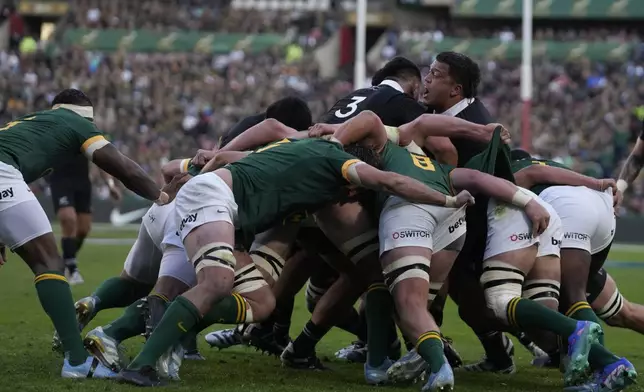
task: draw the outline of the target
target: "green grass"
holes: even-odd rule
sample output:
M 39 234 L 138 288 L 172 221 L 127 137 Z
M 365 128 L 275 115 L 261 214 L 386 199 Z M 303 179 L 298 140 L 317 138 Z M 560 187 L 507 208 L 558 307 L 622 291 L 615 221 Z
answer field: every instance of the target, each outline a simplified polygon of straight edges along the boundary
M 117 392 L 139 390 L 131 387 L 101 380 L 70 381 L 59 379 L 61 359 L 50 350 L 52 328 L 48 319 L 40 307 L 34 290 L 30 271 L 16 256 L 12 256 L 7 264 L 0 271 L 0 297 L 2 301 L 0 316 L 0 391 L 49 391 L 54 392 L 83 391 L 104 391 Z M 329 372 L 307 372 L 282 369 L 277 358 L 263 356 L 249 348 L 239 348 L 219 352 L 209 349 L 200 337 L 202 352 L 208 359 L 204 363 L 186 362 L 182 369 L 182 382 L 174 384 L 167 389 L 190 392 L 202 390 L 234 392 L 269 391 L 300 392 L 345 391 L 357 392 L 374 390 L 363 383 L 362 365 L 350 365 L 331 360 L 327 363 L 333 370 Z M 562 390 L 559 372 L 534 369 L 529 366 L 530 355 L 517 344 L 516 361 L 519 367 L 518 374 L 511 376 L 457 374 L 456 390 L 464 392 L 519 391 L 545 392 Z M 80 255 L 81 268 L 87 283 L 73 289 L 76 299 L 88 294 L 104 279 L 119 274 L 129 246 L 90 244 L 85 245 Z M 456 347 L 467 362 L 476 360 L 482 355 L 482 349 L 472 333 L 458 318 L 453 304 L 448 304 L 444 332 L 455 340 Z M 644 338 L 634 332 L 607 328 L 607 344 L 619 355 L 626 356 L 644 372 Z M 644 269 L 610 269 L 610 273 L 616 278 L 623 294 L 632 301 L 644 304 L 644 291 L 640 288 L 644 276 Z M 353 337 L 334 329 L 319 345 L 319 353 L 322 358 L 331 359 L 335 350 L 349 343 Z M 301 297 L 297 300 L 291 335 L 295 336 L 309 317 Z M 610 257 L 616 260 L 644 261 L 644 253 L 619 251 Z M 120 314 L 119 310 L 102 312 L 91 325 L 105 324 Z M 130 353 L 134 355 L 143 340 L 136 338 L 126 343 Z M 420 389 L 419 385 L 389 389 L 416 391 Z M 132 237 L 134 232 L 128 231 L 123 237 Z M 636 386 L 628 390 L 644 391 Z

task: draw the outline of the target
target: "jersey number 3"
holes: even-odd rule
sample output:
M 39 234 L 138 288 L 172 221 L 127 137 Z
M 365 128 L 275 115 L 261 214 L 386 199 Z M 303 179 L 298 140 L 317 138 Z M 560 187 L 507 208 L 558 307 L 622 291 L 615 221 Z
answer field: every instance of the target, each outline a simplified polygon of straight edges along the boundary
M 355 96 L 351 98 L 352 102 L 347 105 L 346 108 L 350 110 L 344 113 L 340 109 L 336 110 L 334 114 L 338 118 L 347 118 L 354 114 L 358 109 L 358 105 L 365 100 L 366 100 L 366 97 L 362 96 Z
M 411 153 L 412 161 L 415 166 L 427 171 L 435 171 L 435 167 L 430 158 L 426 156 L 419 155 Z

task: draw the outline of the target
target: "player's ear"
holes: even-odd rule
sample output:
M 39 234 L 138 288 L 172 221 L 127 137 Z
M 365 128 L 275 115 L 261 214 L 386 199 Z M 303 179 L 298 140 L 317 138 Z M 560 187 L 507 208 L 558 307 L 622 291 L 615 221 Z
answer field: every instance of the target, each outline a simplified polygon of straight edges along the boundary
M 453 97 L 458 96 L 462 96 L 463 91 L 463 87 L 461 84 L 457 84 L 455 83 L 452 87 L 452 88 L 450 92 L 450 96 Z

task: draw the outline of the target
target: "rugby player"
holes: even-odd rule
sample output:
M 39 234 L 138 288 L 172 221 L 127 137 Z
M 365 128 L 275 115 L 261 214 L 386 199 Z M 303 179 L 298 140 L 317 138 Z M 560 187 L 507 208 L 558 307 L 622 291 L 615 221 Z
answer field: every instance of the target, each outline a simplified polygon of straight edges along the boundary
M 232 252 L 235 241 L 235 221 L 242 243 L 249 243 L 257 232 L 262 232 L 294 212 L 305 211 L 331 202 L 343 200 L 349 196 L 350 186 L 355 186 L 387 191 L 405 198 L 420 202 L 460 206 L 470 202 L 471 196 L 465 191 L 455 197 L 443 195 L 410 178 L 382 172 L 347 153 L 335 142 L 323 140 L 310 140 L 290 141 L 286 139 L 258 150 L 252 154 L 227 152 L 230 160 L 235 162 L 217 170 L 194 177 L 182 189 L 176 202 L 179 231 L 187 253 L 197 272 L 197 285 L 175 299 L 139 355 L 119 374 L 122 380 L 136 385 L 153 386 L 161 383 L 153 366 L 159 356 L 180 339 L 182 335 L 207 316 L 214 303 L 230 293 L 236 261 Z M 371 151 L 356 146 L 349 150 L 370 160 L 375 157 Z M 204 167 L 204 171 L 216 169 L 214 158 Z
M 60 223 L 61 231 L 61 246 L 63 259 L 66 265 L 66 276 L 70 285 L 82 284 L 84 281 L 77 267 L 76 256 L 91 229 L 92 217 L 91 212 L 92 190 L 92 184 L 89 177 L 89 165 L 85 157 L 79 155 L 74 161 L 55 167 L 49 179 L 52 200 L 55 212 Z M 107 185 L 112 199 L 118 201 L 121 197 L 120 191 L 111 177 L 107 173 L 100 171 L 101 176 Z
M 644 166 L 644 120 L 642 123 L 642 128 L 640 134 L 632 151 L 626 160 L 620 174 L 617 182 L 618 196 L 618 205 L 620 205 L 623 199 L 623 195 L 629 186 L 638 176 Z
M 67 89 L 59 93 L 52 102 L 52 109 L 23 116 L 0 128 L 0 174 L 2 189 L 0 203 L 0 241 L 24 260 L 35 275 L 34 281 L 42 307 L 51 319 L 64 347 L 65 357 L 61 375 L 68 378 L 109 377 L 113 373 L 101 365 L 95 366 L 94 359 L 88 356 L 78 331 L 71 291 L 64 274 L 65 265 L 59 254 L 49 221 L 43 209 L 27 185 L 50 172 L 53 166 L 75 159 L 79 154 L 83 154 L 100 168 L 117 178 L 128 188 L 143 197 L 159 204 L 166 204 L 170 198 L 136 163 L 124 156 L 104 138 L 103 134 L 93 123 L 93 108 L 90 99 L 79 90 Z M 169 191 L 177 184 L 170 184 Z

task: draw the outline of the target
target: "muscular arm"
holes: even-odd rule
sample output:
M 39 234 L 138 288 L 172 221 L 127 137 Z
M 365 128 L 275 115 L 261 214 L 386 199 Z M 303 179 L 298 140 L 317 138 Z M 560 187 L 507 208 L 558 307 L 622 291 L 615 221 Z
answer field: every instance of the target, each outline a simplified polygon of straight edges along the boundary
M 274 119 L 269 118 L 254 126 L 236 137 L 225 146 L 220 149 L 220 151 L 240 151 L 251 150 L 263 145 L 282 139 L 289 137 L 295 136 L 300 133 L 289 127 Z
M 456 166 L 458 162 L 458 153 L 455 147 L 452 143 L 449 138 L 445 137 L 431 136 L 426 138 L 423 145 L 426 149 L 432 153 L 439 162 L 448 164 L 454 166 Z
M 462 168 L 456 168 L 450 172 L 450 178 L 453 187 L 458 190 L 466 190 L 474 194 L 482 194 L 500 200 L 509 204 L 515 204 L 513 199 L 519 188 L 507 180 L 496 177 L 474 170 Z
M 190 159 L 175 159 L 163 165 L 162 170 L 163 177 L 165 182 L 168 183 L 172 180 L 173 177 L 181 173 L 186 171 L 183 167 L 187 167 L 187 163 L 189 163 Z
M 154 180 L 146 174 L 140 166 L 117 150 L 112 144 L 107 144 L 102 147 L 94 151 L 92 155 L 92 160 L 98 167 L 116 178 L 123 183 L 124 186 L 144 198 L 155 202 L 159 197 L 161 192 Z
M 202 168 L 201 173 L 205 173 L 213 171 L 218 169 L 229 163 L 236 162 L 251 153 L 248 151 L 222 151 L 220 150 L 213 159 L 212 159 Z
M 492 133 L 488 130 L 486 126 L 473 123 L 456 117 L 434 114 L 424 114 L 410 122 L 399 127 L 400 137 L 400 145 L 406 145 L 413 141 L 419 145 L 423 145 L 428 137 L 449 137 L 466 138 L 487 143 L 491 140 Z
M 619 176 L 619 180 L 625 181 L 627 185 L 630 185 L 637 177 L 644 166 L 644 139 L 640 137 L 637 141 L 635 146 L 633 150 L 627 159 L 623 167 Z
M 381 151 L 384 147 L 387 141 L 387 133 L 384 125 L 378 116 L 374 112 L 368 111 L 363 111 L 353 118 L 341 124 L 334 134 L 334 137 L 344 145 L 348 145 L 354 143 L 359 143 L 375 149 L 377 151 Z
M 537 184 L 569 185 L 572 186 L 584 186 L 591 189 L 600 190 L 601 186 L 600 180 L 577 173 L 573 171 L 561 168 L 542 165 L 533 165 L 525 168 L 514 174 L 517 185 L 528 189 Z

